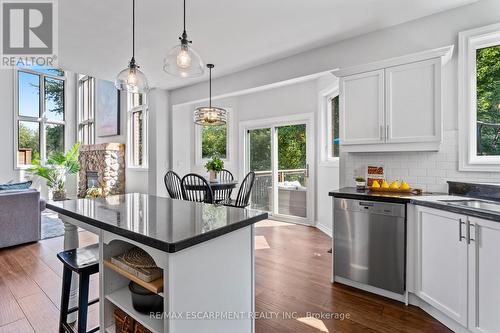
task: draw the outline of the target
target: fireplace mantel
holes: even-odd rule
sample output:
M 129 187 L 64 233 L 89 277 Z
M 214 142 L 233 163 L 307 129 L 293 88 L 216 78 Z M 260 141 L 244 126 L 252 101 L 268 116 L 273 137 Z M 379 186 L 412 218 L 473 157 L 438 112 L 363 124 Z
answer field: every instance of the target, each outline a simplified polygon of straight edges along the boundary
M 86 145 L 80 147 L 79 156 L 80 168 L 78 193 L 79 197 L 85 197 L 87 189 L 87 174 L 90 172 L 96 172 L 98 175 L 99 188 L 100 187 L 104 195 L 123 194 L 125 191 L 125 145 L 120 143 L 102 143 L 104 144 Z

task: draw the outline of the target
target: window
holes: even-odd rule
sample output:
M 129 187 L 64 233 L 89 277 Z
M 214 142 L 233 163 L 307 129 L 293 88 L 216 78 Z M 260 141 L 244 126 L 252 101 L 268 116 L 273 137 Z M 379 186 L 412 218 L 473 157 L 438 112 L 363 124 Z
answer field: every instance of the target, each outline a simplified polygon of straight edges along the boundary
M 16 136 L 15 140 L 16 146 L 16 167 L 23 167 L 31 165 L 33 158 L 40 158 L 43 163 L 51 155 L 64 152 L 65 140 L 65 84 L 64 71 L 48 67 L 32 66 L 34 67 L 21 67 L 16 70 L 16 112 L 15 116 L 16 126 Z
M 129 141 L 128 160 L 129 161 L 128 166 L 134 168 L 147 168 L 147 127 L 148 129 L 147 120 L 147 110 L 146 97 L 144 94 L 130 93 L 128 97 L 128 103 L 129 107 L 128 116 L 128 137 Z
M 202 165 L 209 159 L 215 156 L 217 156 L 223 160 L 228 161 L 230 153 L 228 137 L 231 137 L 230 132 L 230 114 L 231 110 L 227 109 L 228 113 L 228 123 L 218 126 L 203 126 L 195 125 L 196 141 L 196 148 L 197 152 L 196 157 L 196 162 L 198 165 Z
M 321 130 L 319 134 L 319 140 L 322 142 L 320 155 L 321 157 L 321 164 L 324 166 L 338 166 L 339 161 L 338 160 L 340 151 L 339 130 L 339 96 L 338 87 L 334 86 L 319 93 L 319 104 L 321 116 Z
M 202 159 L 209 159 L 215 156 L 217 156 L 222 159 L 227 159 L 227 125 L 221 125 L 219 126 L 202 126 Z
M 329 149 L 329 158 L 335 158 L 339 157 L 339 97 L 337 94 L 334 98 L 329 98 L 329 127 L 328 131 Z
M 459 40 L 459 84 L 460 90 L 459 94 L 460 122 L 460 164 L 461 170 L 491 171 L 500 171 L 500 24 L 489 26 L 460 33 Z
M 85 145 L 90 145 L 95 143 L 95 128 L 94 124 L 95 114 L 94 89 L 94 78 L 87 76 L 80 76 L 78 83 L 78 99 L 79 97 L 78 106 L 78 141 Z

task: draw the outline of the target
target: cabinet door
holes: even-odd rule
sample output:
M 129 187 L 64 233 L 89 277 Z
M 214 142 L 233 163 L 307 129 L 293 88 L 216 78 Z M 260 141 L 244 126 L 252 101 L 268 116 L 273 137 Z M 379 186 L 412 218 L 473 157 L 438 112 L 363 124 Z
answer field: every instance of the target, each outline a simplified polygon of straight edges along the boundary
M 428 142 L 441 141 L 441 80 L 440 76 L 441 66 L 440 58 L 423 61 L 387 68 L 385 69 L 386 117 L 386 142 L 391 143 L 422 142 Z
M 500 223 L 470 217 L 469 220 L 471 224 L 471 240 L 469 248 L 469 329 L 475 332 L 487 333 L 500 332 L 500 227 Z
M 465 239 L 465 225 L 466 217 L 448 212 L 422 207 L 418 207 L 417 272 L 417 295 L 430 304 L 464 326 L 467 326 L 467 243 Z
M 380 143 L 384 142 L 383 134 L 384 114 L 384 70 L 377 70 L 369 72 L 348 76 L 341 78 L 340 85 L 340 98 L 339 102 L 340 110 L 340 145 L 363 144 Z

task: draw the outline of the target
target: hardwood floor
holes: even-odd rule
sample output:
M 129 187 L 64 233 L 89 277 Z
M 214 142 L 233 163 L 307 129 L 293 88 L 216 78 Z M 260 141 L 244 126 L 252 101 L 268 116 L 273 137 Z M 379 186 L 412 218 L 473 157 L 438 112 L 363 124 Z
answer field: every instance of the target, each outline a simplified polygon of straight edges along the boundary
M 407 307 L 400 303 L 338 284 L 332 285 L 330 281 L 331 255 L 327 252 L 331 245 L 330 239 L 320 231 L 314 228 L 269 221 L 263 221 L 256 226 L 256 333 L 295 332 L 299 333 L 340 332 L 450 332 L 447 328 L 416 307 Z M 48 333 L 57 332 L 62 267 L 55 255 L 62 247 L 62 236 L 30 244 L 0 250 L 0 333 Z M 81 246 L 89 245 L 97 241 L 96 235 L 86 232 L 80 232 Z M 89 328 L 98 324 L 98 304 L 91 306 L 89 314 Z M 91 281 L 91 299 L 99 294 L 97 274 Z

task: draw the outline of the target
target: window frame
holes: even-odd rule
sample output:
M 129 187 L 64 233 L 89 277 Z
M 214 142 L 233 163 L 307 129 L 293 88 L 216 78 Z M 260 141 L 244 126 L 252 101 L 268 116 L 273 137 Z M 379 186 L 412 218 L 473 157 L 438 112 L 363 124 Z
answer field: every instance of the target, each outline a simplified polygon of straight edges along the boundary
M 500 156 L 477 156 L 477 135 L 476 131 L 477 113 L 476 104 L 477 100 L 476 91 L 476 50 L 482 48 L 498 45 L 500 45 L 500 23 L 465 31 L 459 33 L 458 73 L 459 85 L 458 97 L 459 119 L 459 171 L 473 171 L 496 172 L 500 171 Z
M 132 107 L 133 97 L 133 93 L 127 93 L 127 161 L 126 165 L 127 169 L 142 171 L 146 171 L 149 169 L 148 158 L 148 149 L 149 145 L 148 138 L 149 111 L 147 93 L 142 93 L 142 104 L 138 106 Z M 142 154 L 143 152 L 142 161 L 143 161 L 142 165 L 136 165 L 134 161 L 133 128 L 133 115 L 137 112 L 142 112 L 143 120 L 142 129 L 143 145 Z
M 195 161 L 197 166 L 204 166 L 209 159 L 202 157 L 202 126 L 193 123 L 195 135 Z M 232 156 L 231 151 L 232 145 L 231 138 L 233 137 L 232 114 L 232 108 L 225 108 L 227 112 L 226 135 L 226 157 L 221 160 L 226 164 L 231 162 L 231 158 Z
M 339 167 L 340 156 L 337 157 L 331 156 L 330 152 L 332 151 L 332 143 L 330 139 L 332 136 L 332 130 L 331 100 L 339 95 L 339 86 L 337 85 L 322 90 L 319 94 L 320 121 L 319 142 L 321 143 L 320 148 L 320 161 L 319 166 L 334 167 Z M 340 107 L 338 111 L 340 113 Z
M 26 121 L 40 124 L 39 125 L 39 136 L 40 158 L 41 164 L 43 165 L 47 162 L 46 149 L 46 125 L 60 125 L 64 126 L 63 137 L 63 147 L 65 151 L 67 142 L 66 138 L 67 128 L 66 124 L 67 100 L 66 96 L 67 90 L 67 74 L 64 70 L 64 76 L 53 75 L 22 67 L 17 67 L 13 70 L 14 92 L 14 153 L 14 170 L 25 170 L 31 167 L 33 165 L 19 165 L 18 162 L 19 136 L 19 121 Z M 19 72 L 22 72 L 39 76 L 39 113 L 38 117 L 25 116 L 19 115 Z M 47 118 L 45 104 L 45 78 L 49 78 L 63 81 L 63 107 L 64 109 L 63 120 L 51 120 Z
M 77 94 L 77 101 L 78 105 L 77 110 L 77 134 L 78 142 L 90 145 L 95 144 L 95 82 L 95 78 L 87 75 L 83 75 L 78 77 Z M 85 81 L 89 81 L 89 94 L 88 98 L 89 106 L 89 113 L 91 113 L 92 117 L 84 118 L 83 109 L 83 85 Z M 93 129 L 91 137 L 89 137 L 89 142 L 87 143 L 84 142 L 83 130 L 85 126 L 92 126 Z

